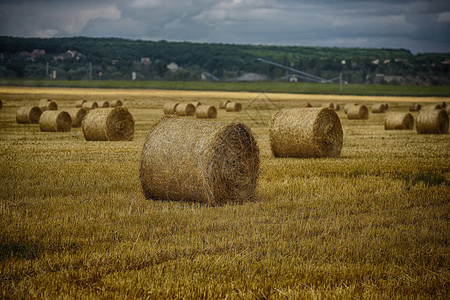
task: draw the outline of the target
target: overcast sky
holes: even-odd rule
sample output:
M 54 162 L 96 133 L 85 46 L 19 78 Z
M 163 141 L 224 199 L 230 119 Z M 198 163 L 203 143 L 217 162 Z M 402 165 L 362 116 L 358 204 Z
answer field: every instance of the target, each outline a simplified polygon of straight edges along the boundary
M 0 0 L 0 35 L 23 37 L 59 37 L 78 36 L 101 37 L 120 37 L 133 39 L 227 43 L 250 44 L 387 48 L 406 48 L 415 53 L 422 52 L 450 52 L 450 0 L 374 0 L 370 1 L 360 0 L 110 0 L 47 0 L 43 1 L 21 0 Z

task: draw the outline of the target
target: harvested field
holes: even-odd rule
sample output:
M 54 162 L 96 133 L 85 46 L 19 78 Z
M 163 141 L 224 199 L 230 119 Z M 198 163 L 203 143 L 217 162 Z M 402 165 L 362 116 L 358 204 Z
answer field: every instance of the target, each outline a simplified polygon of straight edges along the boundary
M 450 134 L 417 134 L 416 130 L 384 130 L 385 114 L 370 114 L 369 120 L 348 120 L 343 111 L 335 111 L 341 122 L 343 133 L 342 149 L 339 158 L 273 158 L 270 147 L 269 126 L 272 116 L 281 109 L 298 107 L 306 101 L 319 108 L 325 103 L 356 103 L 368 105 L 388 102 L 390 112 L 408 112 L 412 103 L 425 104 L 449 102 L 450 98 L 432 98 L 265 94 L 271 101 L 254 103 L 251 109 L 245 109 L 260 94 L 243 92 L 198 92 L 124 89 L 120 90 L 0 87 L 3 108 L 0 112 L 0 276 L 0 296 L 11 299 L 32 298 L 50 299 L 75 298 L 139 298 L 162 299 L 184 298 L 285 299 L 320 298 L 326 299 L 397 298 L 447 299 L 449 294 L 450 256 L 449 213 L 450 209 Z M 252 201 L 215 207 L 195 202 L 146 199 L 141 186 L 139 169 L 142 150 L 151 127 L 161 118 L 164 103 L 201 101 L 203 105 L 217 105 L 227 99 L 244 104 L 241 113 L 219 113 L 216 119 L 201 122 L 243 122 L 250 128 L 260 150 L 260 167 L 255 196 Z M 40 132 L 37 124 L 16 124 L 16 112 L 19 107 L 36 105 L 42 97 L 54 99 L 60 107 L 72 107 L 78 99 L 110 101 L 121 97 L 135 120 L 133 140 L 125 142 L 86 142 L 81 128 L 72 128 L 71 132 Z M 176 117 L 195 122 L 195 117 Z M 165 168 L 167 178 L 171 175 L 170 168 Z M 417 121 L 418 112 L 410 112 Z

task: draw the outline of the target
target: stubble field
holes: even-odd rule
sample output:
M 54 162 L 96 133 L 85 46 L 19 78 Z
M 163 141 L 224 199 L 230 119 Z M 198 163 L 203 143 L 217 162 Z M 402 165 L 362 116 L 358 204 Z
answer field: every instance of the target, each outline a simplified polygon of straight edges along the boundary
M 348 120 L 342 110 L 337 112 L 343 126 L 344 140 L 341 157 L 337 159 L 316 159 L 272 158 L 267 131 L 270 118 L 279 108 L 294 107 L 307 101 L 318 107 L 324 102 L 345 103 L 362 103 L 389 102 L 391 111 L 407 111 L 410 103 L 449 102 L 449 98 L 418 98 L 308 95 L 186 91 L 0 87 L 0 98 L 4 105 L 0 113 L 0 298 L 146 298 L 153 299 L 176 298 L 280 299 L 315 298 L 450 298 L 450 135 L 418 135 L 415 130 L 384 131 L 384 114 L 370 114 L 369 120 Z M 213 207 L 192 203 L 145 200 L 139 181 L 139 160 L 149 127 L 162 116 L 162 107 L 165 102 L 199 101 L 216 106 L 226 98 L 243 103 L 244 109 L 241 113 L 219 110 L 217 121 L 244 121 L 252 130 L 259 145 L 261 162 L 256 201 L 241 204 Z M 79 127 L 67 133 L 42 133 L 36 125 L 21 125 L 14 121 L 18 106 L 38 104 L 40 98 L 52 98 L 62 109 L 74 106 L 75 100 L 122 100 L 136 121 L 134 139 L 129 142 L 86 142 Z

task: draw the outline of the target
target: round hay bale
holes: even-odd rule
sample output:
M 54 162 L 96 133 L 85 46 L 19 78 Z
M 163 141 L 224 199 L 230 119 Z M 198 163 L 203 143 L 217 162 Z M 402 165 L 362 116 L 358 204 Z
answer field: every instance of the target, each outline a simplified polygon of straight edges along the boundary
M 19 107 L 16 113 L 16 119 L 17 123 L 22 124 L 37 124 L 39 123 L 39 119 L 41 115 L 42 111 L 41 110 L 38 106 L 32 106 L 30 107 Z
M 446 109 L 447 106 L 446 102 L 441 102 L 443 103 L 439 103 L 437 109 Z
M 322 107 L 327 108 L 335 109 L 334 108 L 334 104 L 332 103 L 326 103 L 322 104 Z
M 274 115 L 272 119 L 270 131 L 270 141 L 272 152 L 275 157 L 300 157 L 304 158 L 325 157 L 339 157 L 341 152 L 343 140 L 343 133 L 341 123 L 339 118 L 334 110 L 330 108 L 295 108 L 282 110 Z
M 178 103 L 165 103 L 163 107 L 164 114 L 171 115 L 175 114 L 176 112 L 176 107 L 180 104 Z
M 57 111 L 49 110 L 43 112 L 39 120 L 39 127 L 40 131 L 47 132 L 67 132 L 71 131 L 72 123 L 71 117 L 68 112 L 64 111 Z
M 221 102 L 219 106 L 219 109 L 226 109 L 226 107 L 227 103 L 231 102 L 230 100 L 226 100 L 222 102 Z
M 416 123 L 416 129 L 417 133 L 422 134 L 430 133 L 441 134 L 446 134 L 449 129 L 449 117 L 445 110 L 421 110 L 418 115 Z
M 86 115 L 82 122 L 82 128 L 84 136 L 87 141 L 123 141 L 132 140 L 134 132 L 134 120 L 127 108 L 121 107 L 117 107 L 113 108 L 109 108 L 93 110 Z
M 79 108 L 70 108 L 66 110 L 69 114 L 71 116 L 72 122 L 72 127 L 76 128 L 81 127 L 82 122 L 83 118 L 87 115 L 88 111 L 86 108 L 81 108 L 83 107 Z
M 108 101 L 97 101 L 98 107 L 99 108 L 106 108 L 110 107 L 110 105 Z
M 196 118 L 216 118 L 217 116 L 217 111 L 215 107 L 213 106 L 205 105 L 201 105 L 196 108 L 196 114 L 195 112 Z
M 385 113 L 386 109 L 387 109 L 385 104 L 383 103 L 376 103 L 378 104 L 373 104 L 371 108 L 371 112 L 374 113 Z
M 51 100 L 52 99 L 41 99 L 39 103 L 39 107 L 41 110 L 43 112 L 47 110 L 58 110 L 58 106 L 56 102 Z
M 90 109 L 94 109 L 98 108 L 98 103 L 94 101 L 87 101 L 83 103 L 82 106 L 84 108 Z
M 411 105 L 409 109 L 409 111 L 414 112 L 420 111 L 422 107 L 421 104 L 414 103 L 412 104 Z
M 397 112 L 391 112 L 386 115 L 385 124 L 385 130 L 412 130 L 414 127 L 414 120 L 413 116 L 409 113 Z
M 81 100 L 77 100 L 75 103 L 75 107 L 80 108 L 83 106 L 83 102 L 84 103 L 88 100 L 82 99 Z
M 123 106 L 123 102 L 120 100 L 119 99 L 111 101 L 110 106 L 113 107 Z
M 228 102 L 226 105 L 226 111 L 229 112 L 240 112 L 242 109 L 242 104 L 235 102 Z
M 255 140 L 249 128 L 241 123 L 214 122 L 164 117 L 151 127 L 143 148 L 140 165 L 140 178 L 144 194 L 147 199 L 154 199 L 178 201 L 191 201 L 209 204 L 213 206 L 236 202 L 240 203 L 251 200 L 255 197 L 255 192 L 259 168 L 259 150 Z
M 181 103 L 176 106 L 175 111 L 176 115 L 181 116 L 193 116 L 195 113 L 196 108 L 195 107 L 193 104 L 189 103 Z
M 350 106 L 347 110 L 347 116 L 349 120 L 352 119 L 362 119 L 367 120 L 369 115 L 369 112 L 366 106 L 364 105 L 353 105 L 355 106 Z
M 333 105 L 335 106 L 334 109 L 336 111 L 340 111 L 341 106 L 338 104 Z
M 199 101 L 195 101 L 190 103 L 196 107 L 196 108 L 201 105 L 201 102 Z
M 351 103 L 347 103 L 349 104 L 345 104 L 344 107 L 344 113 L 347 114 L 348 109 L 351 107 L 358 105 L 359 104 Z

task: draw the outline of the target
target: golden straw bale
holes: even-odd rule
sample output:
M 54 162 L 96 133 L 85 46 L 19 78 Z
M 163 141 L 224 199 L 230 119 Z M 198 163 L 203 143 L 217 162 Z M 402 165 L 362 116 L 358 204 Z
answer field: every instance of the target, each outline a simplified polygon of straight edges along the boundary
M 359 105 L 360 104 L 351 103 L 347 103 L 349 104 L 345 104 L 344 107 L 344 113 L 347 114 L 348 109 L 351 107 Z
M 67 132 L 71 131 L 72 125 L 72 121 L 70 116 L 68 112 L 64 111 L 57 111 L 49 110 L 43 112 L 40 117 L 39 122 L 39 127 L 40 131 L 47 132 Z
M 143 148 L 140 165 L 140 178 L 144 194 L 147 199 L 197 202 L 204 203 L 214 206 L 229 203 L 240 203 L 254 199 L 259 167 L 259 150 L 255 140 L 249 128 L 241 123 L 215 122 L 164 117 L 151 127 Z
M 196 113 L 195 112 L 196 109 L 194 105 L 190 103 L 181 103 L 176 106 L 175 111 L 176 115 L 181 116 L 192 116 Z
M 411 105 L 409 109 L 409 111 L 414 112 L 420 111 L 422 107 L 421 104 L 414 103 L 412 104 Z
M 363 119 L 367 120 L 369 115 L 369 112 L 366 106 L 364 105 L 353 105 L 355 106 L 350 106 L 347 110 L 347 116 L 349 120 L 352 119 Z
M 99 108 L 106 108 L 110 107 L 110 105 L 108 101 L 97 101 L 98 107 Z
M 111 101 L 110 106 L 113 107 L 123 106 L 123 102 L 120 100 L 119 99 Z
M 82 128 L 84 136 L 87 141 L 123 141 L 132 140 L 134 132 L 134 119 L 126 107 L 116 107 L 114 108 L 106 108 L 93 110 L 88 113 L 82 121 Z
M 413 116 L 409 113 L 397 112 L 391 112 L 386 115 L 385 124 L 385 130 L 412 130 L 414 127 L 414 120 Z
M 449 129 L 449 117 L 446 111 L 440 109 L 438 110 L 421 110 L 418 115 L 416 123 L 416 130 L 418 134 L 427 133 L 446 134 Z
M 94 109 L 98 108 L 98 103 L 94 101 L 87 101 L 83 103 L 82 106 L 84 108 L 90 109 Z
M 335 106 L 334 109 L 336 111 L 340 111 L 341 106 L 338 104 L 333 105 Z
M 201 105 L 201 102 L 199 101 L 195 101 L 190 103 L 196 107 L 196 108 Z
M 371 108 L 371 112 L 374 113 L 385 113 L 386 109 L 387 109 L 384 103 L 375 103 L 377 104 L 373 104 Z
M 332 103 L 326 103 L 322 104 L 322 107 L 327 108 L 335 109 L 334 108 L 334 104 Z
M 64 110 L 68 112 L 71 117 L 72 121 L 72 127 L 76 128 L 81 126 L 83 118 L 87 115 L 88 111 L 88 109 L 84 108 L 80 107 L 82 108 L 71 108 Z
M 82 99 L 78 100 L 75 102 L 75 107 L 80 108 L 83 106 L 83 102 L 84 103 L 88 100 Z
M 222 102 L 221 102 L 219 106 L 219 109 L 226 109 L 226 107 L 227 103 L 231 102 L 230 100 L 226 100 Z
M 172 115 L 176 113 L 176 107 L 180 104 L 178 103 L 165 103 L 163 107 L 164 114 Z
M 275 157 L 300 157 L 304 158 L 325 157 L 339 157 L 341 152 L 343 140 L 343 133 L 341 123 L 339 118 L 334 110 L 330 108 L 294 108 L 292 109 L 285 109 L 275 114 L 272 119 L 270 131 L 270 141 L 272 152 Z
M 39 107 L 41 110 L 43 112 L 47 110 L 57 110 L 58 108 L 58 106 L 56 102 L 51 100 L 52 99 L 41 99 L 39 103 Z
M 439 102 L 437 109 L 446 109 L 447 105 L 446 102 L 441 102 L 440 104 Z
M 237 102 L 228 102 L 226 105 L 226 111 L 229 112 L 240 112 L 242 109 L 242 104 L 241 104 Z
M 205 105 L 201 105 L 196 108 L 196 114 L 195 112 L 196 118 L 216 118 L 217 116 L 217 111 L 215 107 L 213 106 Z
M 30 107 L 19 107 L 16 113 L 16 119 L 17 123 L 24 124 L 37 124 L 39 123 L 39 119 L 41 115 L 42 111 L 41 110 L 38 106 L 32 106 Z
M 438 103 L 436 104 L 431 104 L 425 105 L 421 108 L 424 110 L 440 110 L 444 108 L 445 108 L 442 103 Z

